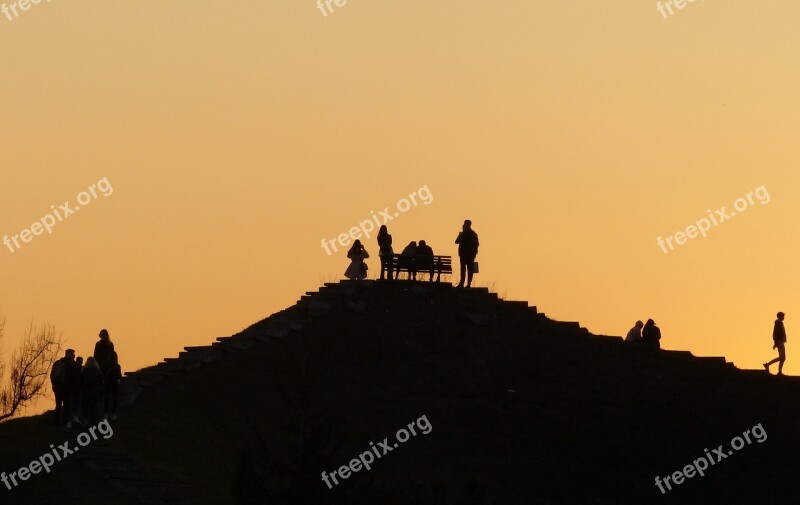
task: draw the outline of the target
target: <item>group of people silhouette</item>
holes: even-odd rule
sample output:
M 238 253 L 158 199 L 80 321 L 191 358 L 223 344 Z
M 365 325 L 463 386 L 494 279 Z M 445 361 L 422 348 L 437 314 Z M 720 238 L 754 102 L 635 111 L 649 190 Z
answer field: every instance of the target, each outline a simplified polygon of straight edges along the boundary
M 640 320 L 636 321 L 635 325 L 629 331 L 626 336 L 625 341 L 627 342 L 642 343 L 655 348 L 660 349 L 661 332 L 659 327 L 655 323 L 653 319 L 648 319 L 646 323 L 644 323 Z
M 656 325 L 653 319 L 648 319 L 645 324 L 640 320 L 635 323 L 634 327 L 630 329 L 625 338 L 626 342 L 642 343 L 656 348 L 660 348 L 661 331 Z M 770 374 L 770 366 L 776 363 L 779 365 L 777 375 L 783 376 L 782 370 L 786 359 L 785 349 L 786 333 L 784 322 L 785 314 L 782 312 L 778 312 L 774 323 L 773 332 L 773 350 L 778 349 L 778 357 L 770 361 L 762 364 L 765 370 Z
M 397 267 L 408 271 L 410 280 L 416 280 L 418 273 L 429 272 L 429 281 L 433 283 L 434 273 L 434 253 L 432 248 L 425 240 L 412 241 L 400 252 Z M 478 252 L 479 242 L 477 233 L 471 228 L 472 222 L 466 219 L 455 241 L 458 246 L 458 251 L 460 262 L 460 280 L 457 287 L 463 287 L 466 279 L 466 288 L 471 286 L 476 267 L 475 260 Z M 394 255 L 393 240 L 386 225 L 381 225 L 377 238 L 381 267 L 380 280 L 397 280 L 397 274 L 394 270 L 392 259 Z M 368 266 L 364 260 L 370 257 L 360 240 L 355 240 L 347 255 L 351 262 L 344 274 L 348 279 L 361 280 L 367 278 Z
M 122 375 L 118 357 L 107 330 L 103 329 L 99 334 L 99 340 L 96 342 L 93 355 L 87 358 L 85 364 L 82 357 L 75 357 L 75 349 L 66 349 L 65 356 L 53 363 L 50 375 L 52 389 L 55 396 L 54 422 L 56 427 L 71 429 L 74 422 L 83 426 L 95 424 L 99 405 L 101 400 L 105 419 L 116 420 L 117 401 Z

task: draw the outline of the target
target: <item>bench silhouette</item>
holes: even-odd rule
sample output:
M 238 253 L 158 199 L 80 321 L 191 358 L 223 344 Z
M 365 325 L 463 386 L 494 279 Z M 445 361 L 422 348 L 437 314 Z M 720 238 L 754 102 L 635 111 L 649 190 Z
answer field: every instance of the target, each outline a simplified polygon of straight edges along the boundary
M 415 272 L 419 274 L 430 273 L 433 278 L 433 273 L 437 274 L 436 282 L 440 282 L 441 274 L 447 275 L 452 274 L 452 257 L 439 255 L 429 256 L 421 256 L 417 255 L 411 256 L 403 256 L 399 254 L 393 254 L 389 259 L 392 271 L 396 274 L 404 271 L 410 279 L 410 273 Z

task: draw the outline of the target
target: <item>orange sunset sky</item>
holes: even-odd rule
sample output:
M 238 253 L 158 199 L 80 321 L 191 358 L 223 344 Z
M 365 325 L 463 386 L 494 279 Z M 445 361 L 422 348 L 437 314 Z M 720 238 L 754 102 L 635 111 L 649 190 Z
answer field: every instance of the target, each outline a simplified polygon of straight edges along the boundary
M 800 212 L 798 65 L 800 2 L 711 1 L 690 3 L 665 19 L 654 1 L 348 1 L 325 16 L 313 0 L 135 2 L 114 0 L 86 3 L 55 0 L 34 5 L 11 19 L 0 13 L 1 236 L 15 236 L 62 204 L 105 178 L 112 189 L 16 250 L 0 246 L 0 313 L 7 317 L 5 352 L 10 351 L 29 322 L 52 322 L 80 356 L 90 354 L 100 328 L 109 328 L 124 370 L 134 370 L 241 329 L 296 302 L 304 292 L 341 277 L 348 263 L 342 252 L 327 255 L 320 242 L 334 237 L 424 186 L 432 197 L 387 223 L 397 247 L 425 238 L 437 254 L 456 255 L 454 240 L 464 218 L 471 218 L 481 239 L 479 285 L 490 285 L 509 299 L 525 299 L 553 318 L 579 321 L 595 333 L 624 335 L 636 319 L 654 318 L 663 331 L 662 347 L 725 356 L 741 367 L 756 368 L 772 357 L 771 330 L 776 311 L 786 311 L 788 374 L 800 373 L 800 314 L 795 221 Z M 768 196 L 706 232 L 665 254 L 656 241 L 686 228 L 762 186 Z M 365 241 L 374 277 L 378 249 L 372 237 Z

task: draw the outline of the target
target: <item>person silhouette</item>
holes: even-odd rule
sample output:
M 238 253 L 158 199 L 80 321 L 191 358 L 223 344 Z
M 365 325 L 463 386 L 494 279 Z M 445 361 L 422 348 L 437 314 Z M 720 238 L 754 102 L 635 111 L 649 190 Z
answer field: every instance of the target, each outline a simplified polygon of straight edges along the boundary
M 382 225 L 379 230 L 377 240 L 379 247 L 379 254 L 381 265 L 380 281 L 384 279 L 387 272 L 388 274 L 388 279 L 393 281 L 392 258 L 393 253 L 392 244 L 392 237 L 388 232 L 387 225 Z
M 454 242 L 459 245 L 458 251 L 460 262 L 460 280 L 457 287 L 464 287 L 465 273 L 468 272 L 467 283 L 467 288 L 471 287 L 473 277 L 475 268 L 475 259 L 477 255 L 479 246 L 478 234 L 471 229 L 472 224 L 471 220 L 465 220 L 461 231 Z
M 660 329 L 656 325 L 653 319 L 648 319 L 643 328 L 642 333 L 642 337 L 641 342 L 656 348 L 660 348 L 660 344 L 661 334 Z
M 121 368 L 118 361 L 118 356 L 116 352 L 112 352 L 109 357 L 109 367 L 103 378 L 104 414 L 104 419 L 115 420 L 118 400 L 120 382 L 122 377 Z
M 114 352 L 115 348 L 113 343 L 110 339 L 109 333 L 106 329 L 102 329 L 99 333 L 99 340 L 95 345 L 93 356 L 99 366 L 102 373 L 106 374 L 110 353 Z
M 416 269 L 415 262 L 416 264 L 417 244 L 415 241 L 411 241 L 403 250 L 397 266 L 408 270 L 410 280 L 416 280 Z
M 80 375 L 81 407 L 81 423 L 84 427 L 94 422 L 96 415 L 96 411 L 103 385 L 103 376 L 98 363 L 94 357 L 88 357 Z
M 72 396 L 71 401 L 72 405 L 67 424 L 67 428 L 71 428 L 73 422 L 77 422 L 80 420 L 81 408 L 81 392 L 79 387 L 80 381 L 80 377 L 84 362 L 83 357 L 77 357 L 68 372 L 68 380 L 72 385 Z
M 768 362 L 763 364 L 766 371 L 770 374 L 770 366 L 775 363 L 779 363 L 778 375 L 783 375 L 782 369 L 785 362 L 785 351 L 786 333 L 784 323 L 785 314 L 782 312 L 778 312 L 776 316 L 777 318 L 774 323 L 773 336 L 774 345 L 773 346 L 773 350 L 777 348 L 779 355 L 778 357 Z
M 434 271 L 434 253 L 431 247 L 427 244 L 425 240 L 420 240 L 416 249 L 415 268 L 416 271 L 428 271 L 430 276 L 429 281 L 433 283 Z
M 364 260 L 370 256 L 359 240 L 355 240 L 352 247 L 347 253 L 347 257 L 350 258 L 351 262 L 344 274 L 348 279 L 355 280 L 361 280 L 366 277 L 368 268 Z
M 635 324 L 629 331 L 626 336 L 625 342 L 640 342 L 642 339 L 642 329 L 644 324 L 641 320 L 637 320 Z
M 54 423 L 57 428 L 64 427 L 69 422 L 72 408 L 72 397 L 74 392 L 75 384 L 71 380 L 70 370 L 74 365 L 75 350 L 71 349 L 66 349 L 64 357 L 54 362 L 51 368 L 50 373 L 51 387 L 55 397 Z

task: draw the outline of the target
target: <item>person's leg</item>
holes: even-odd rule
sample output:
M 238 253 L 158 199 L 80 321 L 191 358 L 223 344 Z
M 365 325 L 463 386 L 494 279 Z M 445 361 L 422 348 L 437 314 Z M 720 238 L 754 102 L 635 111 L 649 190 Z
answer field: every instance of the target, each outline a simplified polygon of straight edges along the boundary
M 115 416 L 117 408 L 119 389 L 119 385 L 115 384 L 112 388 L 112 396 L 111 413 L 112 421 L 117 416 Z
M 72 394 L 72 398 L 73 406 L 71 414 L 71 420 L 77 422 L 80 420 L 81 408 L 82 403 L 81 400 L 81 396 L 80 391 L 76 389 Z
M 380 258 L 381 266 L 380 280 L 384 280 L 387 269 L 387 258 L 381 254 Z
M 81 392 L 81 408 L 80 423 L 85 426 L 87 422 L 87 420 L 90 404 L 90 393 L 85 390 Z
M 467 287 L 471 287 L 472 279 L 473 281 L 474 269 L 474 257 L 470 258 L 468 258 L 469 262 L 468 260 L 467 266 L 468 274 Z
M 88 412 L 88 416 L 87 421 L 89 425 L 93 425 L 97 419 L 97 411 L 100 405 L 100 392 L 93 392 L 90 398 L 90 406 Z
M 460 266 L 460 280 L 458 286 L 459 287 L 463 287 L 465 278 L 466 270 L 466 258 L 459 256 Z
M 111 402 L 111 387 L 105 387 L 103 394 L 103 407 L 104 419 L 110 414 Z
M 71 427 L 72 416 L 73 402 L 73 396 L 71 391 L 65 391 L 63 395 L 64 399 L 63 398 L 62 422 L 62 426 Z
M 779 354 L 779 366 L 778 375 L 784 375 L 782 374 L 782 370 L 785 360 L 785 345 L 786 344 L 782 343 L 778 346 Z
M 54 424 L 57 428 L 62 426 L 63 404 L 63 390 L 59 387 L 54 387 L 53 390 L 55 398 L 54 420 Z

